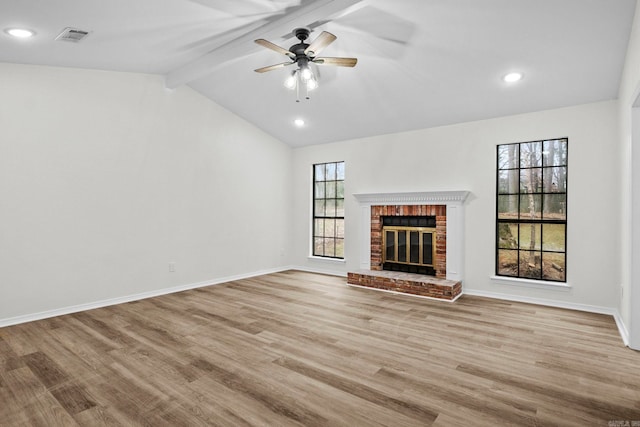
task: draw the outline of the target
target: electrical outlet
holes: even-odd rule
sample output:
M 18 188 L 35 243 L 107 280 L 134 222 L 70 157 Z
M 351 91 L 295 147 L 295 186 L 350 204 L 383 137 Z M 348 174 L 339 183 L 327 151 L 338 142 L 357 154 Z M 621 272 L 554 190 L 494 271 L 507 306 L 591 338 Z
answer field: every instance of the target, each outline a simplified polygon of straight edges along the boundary
M 174 272 L 176 271 L 175 267 L 176 269 L 176 263 L 174 262 L 169 262 L 169 272 Z

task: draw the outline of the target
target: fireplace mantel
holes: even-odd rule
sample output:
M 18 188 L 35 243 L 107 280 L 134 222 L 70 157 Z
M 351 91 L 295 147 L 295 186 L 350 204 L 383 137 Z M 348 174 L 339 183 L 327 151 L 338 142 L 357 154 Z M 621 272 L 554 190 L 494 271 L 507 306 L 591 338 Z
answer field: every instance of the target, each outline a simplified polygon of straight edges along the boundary
M 436 192 L 407 192 L 385 193 L 363 193 L 353 194 L 360 204 L 361 208 L 360 251 L 360 268 L 368 271 L 371 267 L 371 242 L 370 238 L 371 226 L 371 206 L 416 205 L 446 205 L 446 233 L 447 237 L 446 254 L 446 280 L 462 281 L 463 277 L 464 259 L 464 203 L 470 193 L 466 191 L 438 191 Z
M 422 204 L 463 204 L 468 195 L 469 191 L 442 191 L 438 192 L 407 192 L 385 193 L 364 193 L 352 194 L 359 201 L 361 205 L 399 205 Z

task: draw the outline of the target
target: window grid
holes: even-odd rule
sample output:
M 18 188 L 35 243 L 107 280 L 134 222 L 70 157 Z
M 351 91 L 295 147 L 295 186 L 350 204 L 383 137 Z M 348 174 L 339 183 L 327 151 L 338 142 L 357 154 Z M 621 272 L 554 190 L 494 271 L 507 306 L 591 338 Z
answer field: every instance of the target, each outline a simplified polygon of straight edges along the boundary
M 549 281 L 566 282 L 567 188 L 567 168 L 568 140 L 564 138 L 557 139 L 498 145 L 497 150 L 496 219 L 496 275 Z
M 312 252 L 313 256 L 342 259 L 344 258 L 344 178 L 345 166 L 343 161 L 317 164 L 313 165 L 313 234 Z

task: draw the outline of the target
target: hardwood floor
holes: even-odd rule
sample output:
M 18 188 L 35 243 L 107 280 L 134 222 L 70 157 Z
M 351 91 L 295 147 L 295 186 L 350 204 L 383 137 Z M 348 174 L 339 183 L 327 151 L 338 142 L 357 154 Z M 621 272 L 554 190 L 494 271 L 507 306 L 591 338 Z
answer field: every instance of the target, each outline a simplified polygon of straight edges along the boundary
M 0 329 L 0 425 L 93 425 L 336 426 L 534 426 L 549 425 L 588 426 L 640 420 L 640 354 L 624 347 L 610 316 L 465 296 L 453 304 L 345 286 L 345 278 L 290 271 Z

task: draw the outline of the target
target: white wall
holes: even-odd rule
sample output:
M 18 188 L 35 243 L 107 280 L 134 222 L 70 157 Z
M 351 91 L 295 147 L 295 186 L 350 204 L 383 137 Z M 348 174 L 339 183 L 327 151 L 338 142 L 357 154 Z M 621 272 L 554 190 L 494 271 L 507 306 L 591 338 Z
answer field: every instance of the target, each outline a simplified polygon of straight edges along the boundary
M 618 170 L 617 102 L 611 101 L 404 133 L 294 149 L 294 233 L 293 263 L 305 269 L 344 273 L 358 269 L 359 207 L 352 193 L 415 191 L 470 190 L 471 194 L 466 204 L 465 273 L 464 290 L 572 304 L 579 306 L 617 309 L 620 296 L 619 249 L 615 215 L 620 204 Z M 500 284 L 489 279 L 494 273 L 496 145 L 557 137 L 569 137 L 569 143 L 567 275 L 571 290 L 555 290 Z M 346 262 L 341 264 L 309 259 L 311 164 L 338 160 L 346 161 L 345 203 L 346 239 Z
M 174 91 L 165 90 L 162 78 L 157 76 L 7 64 L 0 64 L 0 257 L 0 326 L 21 317 L 120 297 L 276 269 L 288 264 L 284 250 L 289 247 L 291 149 L 185 86 Z M 169 272 L 169 262 L 175 262 L 175 272 Z
M 621 171 L 620 177 L 623 190 L 620 224 L 620 237 L 623 253 L 621 270 L 623 274 L 622 279 L 621 311 L 624 323 L 629 331 L 630 344 L 632 348 L 640 349 L 640 262 L 638 258 L 640 253 L 640 192 L 640 131 L 636 131 L 635 138 L 632 134 L 633 127 L 640 128 L 640 105 L 635 110 L 636 118 L 632 120 L 632 110 L 634 103 L 640 95 L 640 0 L 636 5 L 636 11 L 627 53 L 624 71 L 622 76 L 619 94 L 619 119 Z M 636 207 L 632 210 L 632 200 Z M 637 235 L 631 242 L 633 234 Z M 632 277 L 632 269 L 636 270 Z M 632 252 L 632 243 L 634 247 Z

